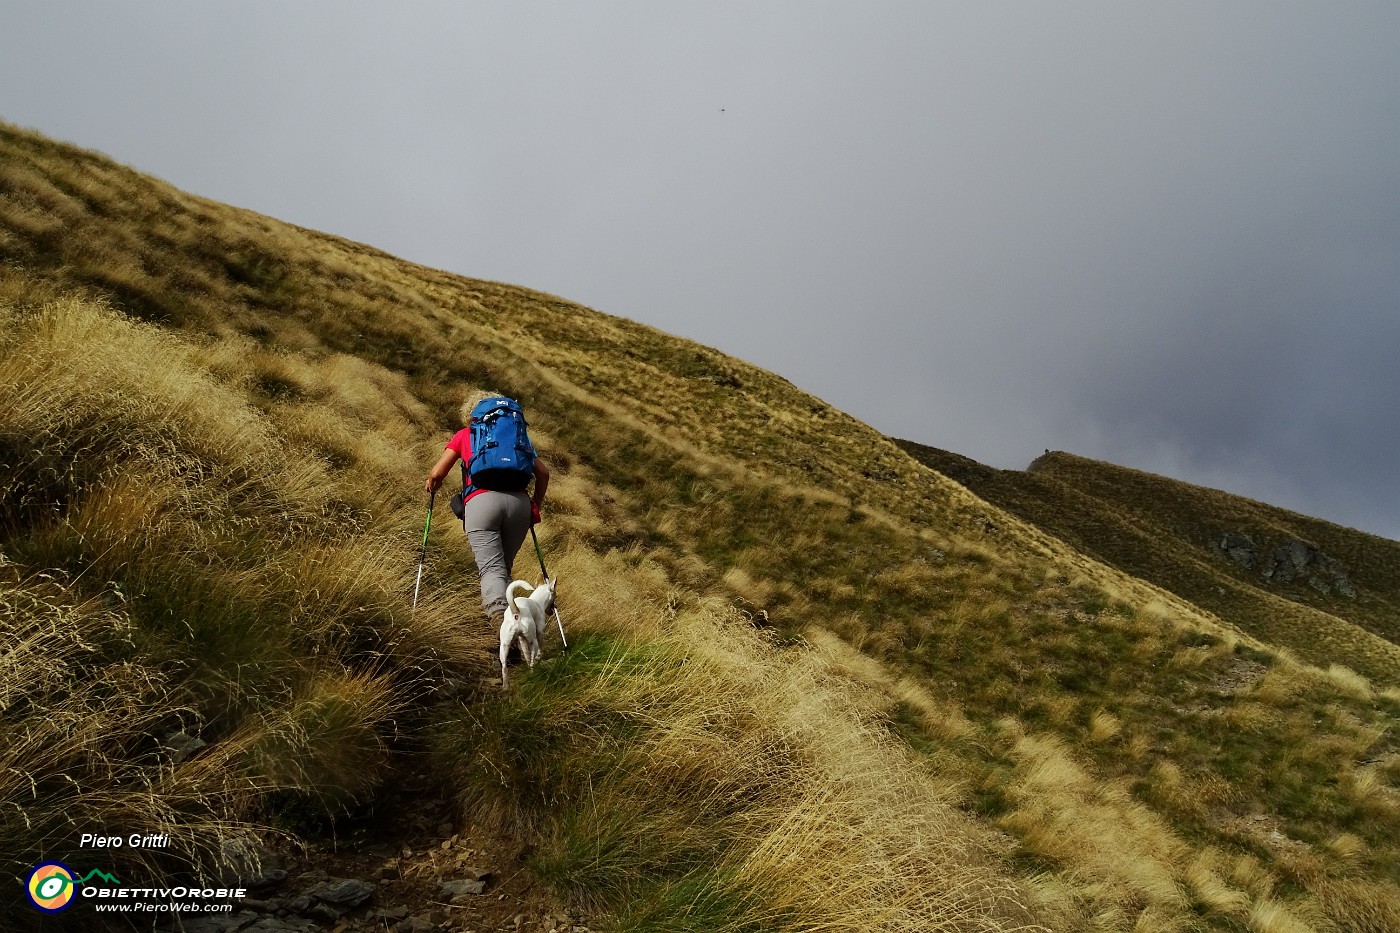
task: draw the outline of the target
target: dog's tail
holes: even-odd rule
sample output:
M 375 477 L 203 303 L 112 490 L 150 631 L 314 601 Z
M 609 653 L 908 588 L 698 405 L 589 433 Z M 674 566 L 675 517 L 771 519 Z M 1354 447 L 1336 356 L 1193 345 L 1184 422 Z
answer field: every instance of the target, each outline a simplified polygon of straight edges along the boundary
M 516 592 L 517 588 L 523 589 L 526 595 L 534 591 L 534 586 L 528 582 L 523 580 L 515 580 L 508 585 L 506 596 L 508 605 L 515 606 Z

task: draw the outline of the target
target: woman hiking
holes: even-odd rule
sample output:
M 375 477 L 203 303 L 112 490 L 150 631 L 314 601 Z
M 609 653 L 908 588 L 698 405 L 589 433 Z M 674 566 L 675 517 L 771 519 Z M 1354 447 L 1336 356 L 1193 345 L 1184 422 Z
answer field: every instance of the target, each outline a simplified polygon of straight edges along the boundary
M 464 427 L 453 435 L 425 482 L 425 491 L 434 494 L 457 461 L 464 464 L 463 526 L 478 567 L 484 616 L 495 631 L 499 629 L 508 605 L 506 594 L 513 562 L 531 526 L 539 521 L 549 481 L 549 471 L 534 451 L 525 432 L 525 423 L 518 403 L 497 393 L 480 392 L 470 396 L 460 409 Z M 474 462 L 472 433 L 485 442 Z M 533 479 L 533 494 L 526 492 Z

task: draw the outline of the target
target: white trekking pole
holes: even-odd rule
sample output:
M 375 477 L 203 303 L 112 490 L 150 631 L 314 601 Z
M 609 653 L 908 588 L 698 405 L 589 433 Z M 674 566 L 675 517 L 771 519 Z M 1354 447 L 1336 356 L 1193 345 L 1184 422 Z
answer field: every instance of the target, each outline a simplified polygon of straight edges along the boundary
M 530 532 L 536 549 L 542 572 L 546 581 L 550 579 L 549 575 L 547 571 L 538 539 L 533 524 L 530 527 Z M 560 632 L 563 650 L 568 650 L 568 644 L 564 632 L 561 619 L 556 605 L 554 608 L 554 616 Z
M 420 548 L 420 559 L 417 571 L 412 607 L 416 610 L 426 555 L 426 551 L 436 490 L 431 490 L 430 494 L 422 542 Z

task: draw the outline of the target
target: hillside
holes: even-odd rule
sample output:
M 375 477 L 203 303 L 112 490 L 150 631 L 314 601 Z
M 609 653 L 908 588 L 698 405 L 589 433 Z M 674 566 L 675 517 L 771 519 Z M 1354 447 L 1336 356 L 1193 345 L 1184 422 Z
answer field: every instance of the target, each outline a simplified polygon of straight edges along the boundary
M 0 124 L 0 487 L 0 611 L 12 649 L 3 666 L 0 819 L 18 922 L 34 921 L 18 884 L 41 858 L 93 862 L 74 840 L 89 825 L 170 834 L 168 851 L 114 853 L 104 867 L 147 879 L 237 872 L 252 843 L 376 857 L 358 840 L 381 834 L 396 795 L 442 799 L 453 836 L 490 836 L 520 855 L 509 877 L 606 930 L 1379 930 L 1400 928 L 1400 817 L 1397 664 L 1373 651 L 1367 670 L 1297 660 L 1257 618 L 1191 599 L 912 457 L 898 445 L 776 376 L 709 349 L 536 291 L 426 269 L 363 246 L 188 195 L 99 156 Z M 502 690 L 490 684 L 493 635 L 477 623 L 470 556 L 441 503 L 429 540 L 423 604 L 409 605 L 425 514 L 421 479 L 453 429 L 463 394 L 483 386 L 521 398 L 555 478 L 540 535 L 573 646 Z M 1345 565 L 1374 636 L 1387 619 L 1386 554 L 1364 568 L 1344 546 L 1307 538 Z M 470 896 L 425 924 L 479 929 Z M 362 908 L 341 921 L 351 929 L 384 928 Z M 208 743 L 191 753 L 171 750 L 179 732 Z M 535 577 L 534 554 L 522 553 L 515 572 Z
M 1394 684 L 1400 658 L 1400 581 L 1393 569 L 1400 565 L 1400 543 L 1234 495 L 1061 452 L 1047 452 L 1024 471 L 998 470 L 949 452 L 907 441 L 898 441 L 902 449 L 987 500 L 1126 573 L 1150 581 L 1237 625 L 1267 643 L 1288 648 L 1316 665 L 1343 664 L 1383 683 Z

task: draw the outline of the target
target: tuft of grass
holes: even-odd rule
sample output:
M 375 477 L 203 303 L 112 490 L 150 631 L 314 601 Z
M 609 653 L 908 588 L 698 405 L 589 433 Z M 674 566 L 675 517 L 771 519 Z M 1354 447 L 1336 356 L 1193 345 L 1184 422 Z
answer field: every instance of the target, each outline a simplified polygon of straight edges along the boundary
M 768 916 L 765 907 L 748 886 L 736 882 L 724 873 L 697 871 L 665 884 L 645 899 L 627 905 L 617 919 L 615 929 L 627 933 L 707 933 L 751 933 L 783 927 L 785 918 Z
M 329 811 L 367 798 L 388 773 L 387 734 L 404 701 L 394 695 L 389 680 L 369 674 L 326 670 L 317 672 L 286 706 L 247 723 L 227 742 L 239 751 L 239 769 L 253 785 L 276 789 L 278 793 L 315 797 L 319 806 Z
M 1106 711 L 1100 710 L 1093 715 L 1090 726 L 1090 740 L 1100 743 L 1107 742 L 1118 736 L 1122 729 L 1122 723 L 1117 717 Z
M 1250 897 L 1243 891 L 1230 885 L 1220 873 L 1223 859 L 1215 849 L 1205 849 L 1198 854 L 1187 868 L 1185 877 L 1191 894 L 1206 910 L 1225 917 L 1243 919 L 1247 916 L 1251 905 Z
M 1333 918 L 1339 929 L 1352 933 L 1386 933 L 1400 928 L 1400 888 L 1393 882 L 1352 879 L 1327 880 L 1320 888 L 1320 899 L 1328 915 Z
M 1247 919 L 1248 928 L 1255 933 L 1315 933 L 1314 928 L 1293 914 L 1285 903 L 1270 899 L 1262 899 L 1251 907 Z
M 1374 695 L 1373 688 L 1368 680 L 1344 665 L 1333 663 L 1328 666 L 1324 673 L 1328 681 L 1338 689 L 1364 702 L 1371 700 Z

